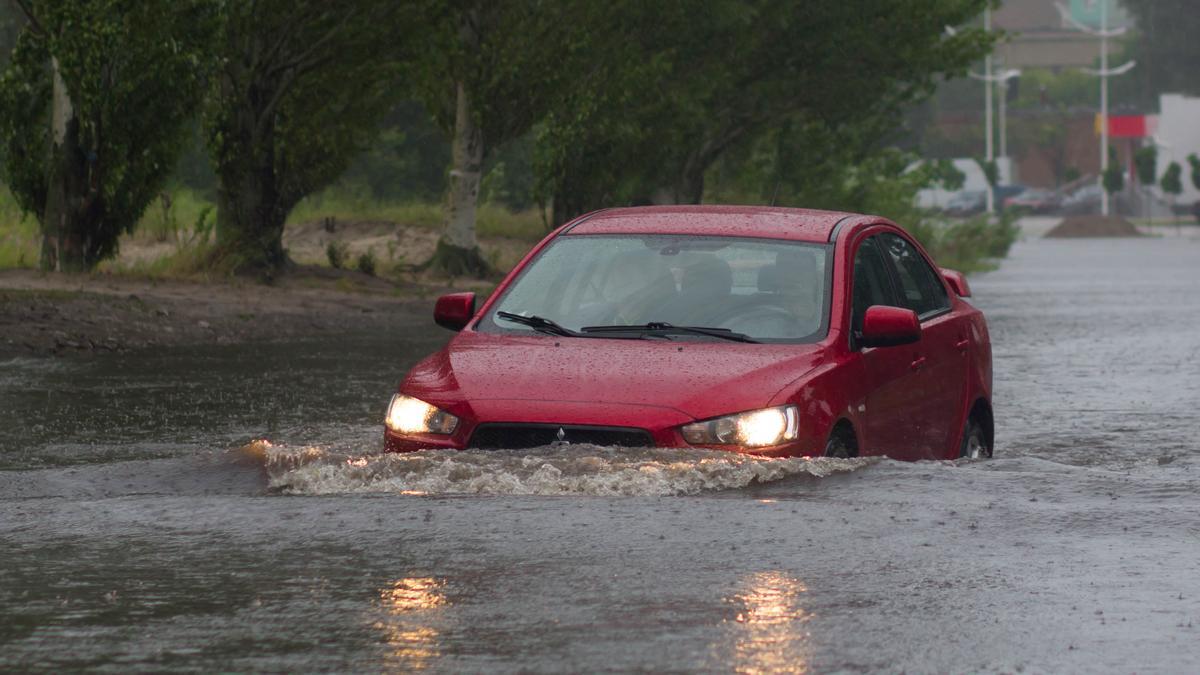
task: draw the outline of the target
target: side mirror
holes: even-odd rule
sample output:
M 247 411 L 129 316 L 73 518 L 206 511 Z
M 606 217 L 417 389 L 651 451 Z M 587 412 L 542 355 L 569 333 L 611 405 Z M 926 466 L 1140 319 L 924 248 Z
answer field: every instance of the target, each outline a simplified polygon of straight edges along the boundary
M 446 294 L 437 299 L 434 311 L 434 319 L 437 325 L 453 331 L 460 331 L 469 323 L 475 313 L 475 306 L 476 296 L 472 292 Z
M 921 338 L 921 327 L 916 313 L 912 310 L 895 307 L 876 305 L 868 308 L 865 314 L 858 344 L 863 347 L 885 347 L 898 346 L 918 342 Z
M 967 298 L 971 297 L 971 291 L 966 279 L 965 275 L 957 271 L 948 269 L 942 269 L 941 272 L 943 277 L 958 296 L 963 298 Z

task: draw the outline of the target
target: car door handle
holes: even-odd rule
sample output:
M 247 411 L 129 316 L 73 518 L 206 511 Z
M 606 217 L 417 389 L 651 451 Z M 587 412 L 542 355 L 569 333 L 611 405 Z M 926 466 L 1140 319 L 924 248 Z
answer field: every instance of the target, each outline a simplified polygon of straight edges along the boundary
M 917 371 L 921 370 L 924 366 L 926 362 L 926 357 L 920 357 L 911 362 L 910 367 L 911 371 Z
M 955 343 L 955 346 L 957 349 L 965 351 L 970 344 L 970 338 L 965 338 Z

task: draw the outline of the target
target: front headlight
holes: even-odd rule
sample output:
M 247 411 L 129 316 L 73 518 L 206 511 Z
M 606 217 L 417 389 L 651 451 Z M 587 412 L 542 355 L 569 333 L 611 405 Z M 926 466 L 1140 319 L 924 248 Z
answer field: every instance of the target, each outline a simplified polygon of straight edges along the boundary
M 771 446 L 796 439 L 798 431 L 798 411 L 794 405 L 756 410 L 685 425 L 681 429 L 684 439 L 691 445 L 734 445 L 753 448 Z
M 395 432 L 406 434 L 423 433 L 448 435 L 454 432 L 459 422 L 458 418 L 423 401 L 403 394 L 395 394 L 391 399 L 385 421 L 388 428 Z

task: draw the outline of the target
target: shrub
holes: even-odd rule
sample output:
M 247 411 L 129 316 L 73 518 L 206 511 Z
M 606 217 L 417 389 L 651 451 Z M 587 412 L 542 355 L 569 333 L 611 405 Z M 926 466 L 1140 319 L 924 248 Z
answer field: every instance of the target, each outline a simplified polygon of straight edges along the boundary
M 347 254 L 347 249 L 345 244 L 337 241 L 330 241 L 326 248 L 326 254 L 330 266 L 336 269 L 342 269 L 346 260 Z
M 372 250 L 368 250 L 360 255 L 357 261 L 357 270 L 369 276 L 374 276 L 375 272 L 376 262 L 374 254 Z

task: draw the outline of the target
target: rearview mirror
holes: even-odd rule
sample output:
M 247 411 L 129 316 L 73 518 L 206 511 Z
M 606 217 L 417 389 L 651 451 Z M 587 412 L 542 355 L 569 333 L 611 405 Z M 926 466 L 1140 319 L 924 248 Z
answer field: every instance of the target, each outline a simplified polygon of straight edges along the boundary
M 912 310 L 896 307 L 878 305 L 867 308 L 858 342 L 861 347 L 885 347 L 898 346 L 918 342 L 921 338 L 921 327 L 916 313 Z
M 470 322 L 475 312 L 475 294 L 471 292 L 446 294 L 437 299 L 434 311 L 434 321 L 440 326 L 455 331 L 460 331 Z
M 963 298 L 967 298 L 971 297 L 971 291 L 965 276 L 960 272 L 948 269 L 942 269 L 941 272 L 943 277 L 958 296 Z

